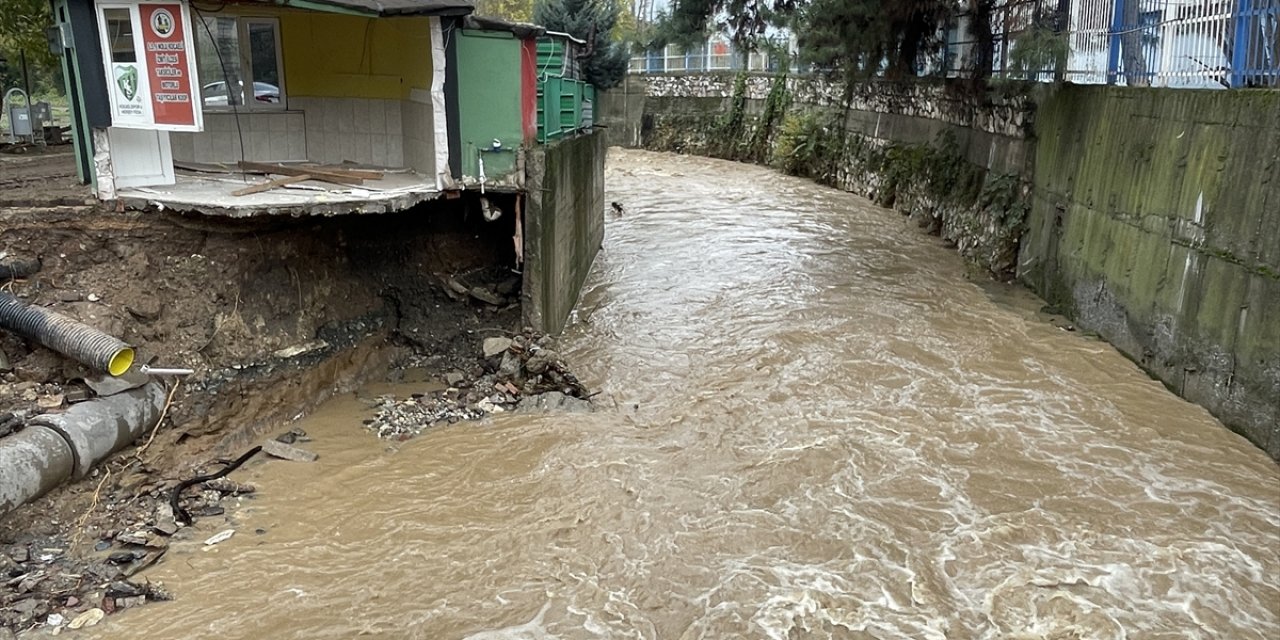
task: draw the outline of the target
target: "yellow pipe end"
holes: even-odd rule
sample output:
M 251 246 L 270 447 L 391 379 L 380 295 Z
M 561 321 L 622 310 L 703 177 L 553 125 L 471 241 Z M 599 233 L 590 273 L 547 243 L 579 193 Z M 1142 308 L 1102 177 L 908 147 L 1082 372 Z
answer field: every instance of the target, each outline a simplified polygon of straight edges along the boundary
M 109 364 L 108 371 L 112 376 L 120 376 L 129 370 L 134 360 L 135 354 L 133 349 L 127 347 L 117 352 L 112 358 Z

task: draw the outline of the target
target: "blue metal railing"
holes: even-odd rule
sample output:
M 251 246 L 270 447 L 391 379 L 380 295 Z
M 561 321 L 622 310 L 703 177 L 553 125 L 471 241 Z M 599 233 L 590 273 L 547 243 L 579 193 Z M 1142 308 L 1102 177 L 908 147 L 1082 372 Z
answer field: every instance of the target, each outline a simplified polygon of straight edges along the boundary
M 991 76 L 1045 81 L 1059 79 L 1082 84 L 1121 84 L 1183 88 L 1263 87 L 1280 88 L 1280 0 L 1012 0 L 1000 0 L 991 14 L 991 25 L 996 41 Z M 727 39 L 720 35 L 689 51 L 673 47 L 632 58 L 631 73 L 658 73 L 737 70 L 764 71 L 778 69 L 778 60 L 760 51 L 744 55 L 729 44 L 729 54 L 723 54 Z M 969 30 L 969 16 L 962 15 L 946 26 L 946 42 L 922 70 L 926 74 L 953 77 L 970 75 L 975 42 Z M 1067 56 L 1063 68 L 1019 68 L 1018 50 L 1039 29 L 1050 29 L 1066 42 Z M 710 53 L 717 43 L 722 52 L 719 56 Z

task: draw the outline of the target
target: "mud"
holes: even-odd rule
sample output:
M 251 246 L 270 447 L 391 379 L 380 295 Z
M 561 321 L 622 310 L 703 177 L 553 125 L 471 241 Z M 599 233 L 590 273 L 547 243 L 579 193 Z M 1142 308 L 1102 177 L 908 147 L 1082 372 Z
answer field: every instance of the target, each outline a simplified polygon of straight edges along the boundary
M 158 560 L 139 539 L 121 543 L 117 536 L 140 529 L 153 538 L 171 517 L 162 508 L 174 483 L 209 469 L 214 459 L 234 457 L 270 430 L 290 423 L 334 395 L 415 367 L 434 380 L 453 370 L 475 367 L 482 339 L 496 330 L 520 330 L 519 273 L 514 273 L 510 229 L 484 222 L 472 202 L 461 198 L 438 207 L 367 219 L 272 219 L 235 222 L 157 212 L 123 213 L 83 206 L 0 209 L 0 262 L 38 264 L 38 270 L 22 269 L 1 286 L 29 303 L 47 307 L 125 340 L 138 350 L 138 364 L 195 369 L 176 385 L 166 417 L 145 443 L 121 452 L 84 482 L 70 484 L 0 519 L 0 567 L 11 576 L 0 592 L 0 628 L 23 629 L 58 614 L 67 620 L 90 607 L 116 609 L 119 597 L 135 607 L 148 593 L 105 594 L 100 585 L 131 578 L 128 568 Z M 36 413 L 62 410 L 71 402 L 93 397 L 103 375 L 17 336 L 0 330 L 0 429 L 15 430 Z M 223 517 L 213 489 L 194 509 Z M 142 555 L 123 564 L 104 561 L 109 554 L 136 551 Z M 450 283 L 471 293 L 459 296 Z M 5 180 L 22 179 L 6 171 Z

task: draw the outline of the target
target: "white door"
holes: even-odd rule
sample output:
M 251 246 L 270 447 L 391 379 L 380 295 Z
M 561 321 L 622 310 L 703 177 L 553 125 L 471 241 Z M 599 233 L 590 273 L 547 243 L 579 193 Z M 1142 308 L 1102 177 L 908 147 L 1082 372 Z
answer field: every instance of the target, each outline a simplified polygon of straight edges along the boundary
M 168 131 L 161 131 L 112 127 L 108 131 L 110 155 L 116 189 L 146 186 L 171 185 L 175 183 L 169 135 Z

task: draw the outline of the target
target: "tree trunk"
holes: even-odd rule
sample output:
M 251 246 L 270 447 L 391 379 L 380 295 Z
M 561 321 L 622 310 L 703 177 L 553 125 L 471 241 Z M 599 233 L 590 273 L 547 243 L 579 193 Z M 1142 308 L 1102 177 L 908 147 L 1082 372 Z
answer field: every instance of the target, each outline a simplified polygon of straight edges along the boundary
M 1123 24 L 1121 38 L 1123 72 L 1128 86 L 1149 86 L 1150 81 L 1147 75 L 1147 67 L 1142 42 L 1145 33 L 1140 27 L 1140 0 L 1118 0 L 1123 2 Z
M 969 5 L 970 21 L 968 29 L 973 39 L 971 58 L 971 80 L 974 87 L 983 87 L 987 78 L 991 77 L 994 60 L 994 36 L 991 24 L 992 13 L 995 0 L 970 0 Z
M 1059 83 L 1065 82 L 1070 56 L 1070 0 L 1058 0 L 1058 5 L 1054 17 L 1054 33 L 1058 36 L 1067 40 L 1068 46 L 1064 47 L 1055 60 L 1054 82 Z

